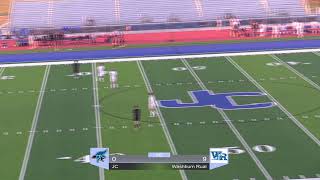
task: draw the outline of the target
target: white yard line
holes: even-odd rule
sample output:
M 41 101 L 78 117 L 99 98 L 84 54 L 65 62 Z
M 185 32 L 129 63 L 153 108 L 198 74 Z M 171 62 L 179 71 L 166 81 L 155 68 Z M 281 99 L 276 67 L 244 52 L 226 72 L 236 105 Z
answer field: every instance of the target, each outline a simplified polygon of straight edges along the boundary
M 187 59 L 192 58 L 209 58 L 214 57 L 237 56 L 259 55 L 276 54 L 282 54 L 299 53 L 312 52 L 316 52 L 320 51 L 319 47 L 316 49 L 303 49 L 281 50 L 260 51 L 252 52 L 241 52 L 219 53 L 209 53 L 197 54 L 175 55 L 177 54 L 169 55 L 164 55 L 162 56 L 160 55 L 156 57 L 143 57 L 121 58 L 113 58 L 105 59 L 107 58 L 101 59 L 96 59 L 96 58 L 80 60 L 76 60 L 77 62 L 82 64 L 93 63 L 101 63 L 122 62 L 139 61 L 164 60 L 179 59 L 183 58 Z M 54 65 L 73 64 L 75 60 L 73 59 L 66 59 L 65 61 L 53 60 L 49 62 L 42 62 L 38 63 L 34 62 L 24 63 L 4 63 L 0 64 L 0 67 L 14 67 L 35 66 Z
M 174 154 L 172 155 L 177 155 L 177 152 L 174 144 L 170 134 L 163 116 L 161 111 L 159 107 L 157 105 L 157 112 L 158 112 L 161 125 L 165 134 L 165 136 L 169 144 L 171 151 Z M 144 81 L 148 92 L 153 92 L 152 88 L 150 84 L 150 82 L 147 76 L 143 66 L 141 62 L 142 61 L 137 61 L 137 66 L 138 64 L 139 69 Z M 183 180 L 187 180 L 187 177 L 184 170 L 179 170 L 181 176 Z
M 320 141 L 305 127 L 304 127 L 302 123 L 298 120 L 287 110 L 266 90 L 252 77 L 241 67 L 230 57 L 226 57 L 231 64 L 235 67 L 249 80 L 262 92 L 264 92 L 269 98 L 271 100 L 276 103 L 279 108 L 298 126 L 303 132 L 307 135 L 319 146 L 320 146 Z
M 316 51 L 313 51 L 314 54 L 318 56 L 320 56 L 320 53 Z
M 42 83 L 38 98 L 38 99 L 34 115 L 31 128 L 30 133 L 28 140 L 28 142 L 25 153 L 21 169 L 20 171 L 19 180 L 24 180 L 25 175 L 29 159 L 33 142 L 35 133 L 36 131 L 38 121 L 43 99 L 48 78 L 50 70 L 50 66 L 46 66 L 46 67 Z
M 224 120 L 232 131 L 236 136 L 246 150 L 257 166 L 263 174 L 267 180 L 272 180 L 272 178 L 271 176 L 266 169 L 262 164 L 258 158 L 254 153 L 251 148 L 245 140 L 240 133 L 233 124 L 229 118 L 223 110 L 217 108 L 217 110 L 224 119 Z M 191 74 L 198 83 L 199 86 L 204 90 L 208 90 L 207 88 L 202 81 L 194 71 L 193 69 L 185 59 L 180 59 L 187 68 Z
M 299 179 L 288 179 L 291 180 L 320 180 L 320 178 L 301 178 Z
M 0 79 L 5 70 L 5 67 L 1 68 L 0 69 Z
M 103 146 L 101 132 L 101 124 L 100 107 L 99 100 L 98 87 L 96 71 L 96 65 L 94 62 L 92 65 L 92 75 L 93 87 L 94 105 L 95 112 L 96 126 L 96 131 L 97 145 L 100 149 Z M 99 180 L 105 180 L 104 170 L 103 168 L 99 168 Z
M 320 91 L 320 86 L 318 85 L 314 82 L 305 76 L 301 73 L 296 70 L 287 63 L 285 62 L 275 55 L 271 54 L 270 56 L 274 59 L 278 61 L 279 63 L 283 64 L 286 68 L 290 70 L 298 76 L 307 82 L 315 88 Z

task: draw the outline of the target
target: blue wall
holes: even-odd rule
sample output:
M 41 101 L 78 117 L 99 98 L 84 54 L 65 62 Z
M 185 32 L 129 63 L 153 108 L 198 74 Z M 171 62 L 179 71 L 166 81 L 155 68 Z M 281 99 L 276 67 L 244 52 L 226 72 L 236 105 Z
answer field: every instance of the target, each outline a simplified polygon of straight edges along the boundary
M 289 41 L 258 42 L 232 43 L 234 44 L 219 44 L 199 45 L 177 46 L 158 47 L 138 48 L 111 49 L 107 50 L 93 50 L 89 51 L 69 52 L 62 52 L 40 53 L 24 54 L 4 55 L 0 55 L 0 63 L 11 63 L 34 62 L 57 61 L 73 60 L 88 59 L 108 59 L 130 57 L 144 57 L 176 55 L 189 54 L 221 53 L 233 52 L 254 51 L 282 50 L 287 49 L 299 49 L 320 48 L 320 40 L 291 40 Z

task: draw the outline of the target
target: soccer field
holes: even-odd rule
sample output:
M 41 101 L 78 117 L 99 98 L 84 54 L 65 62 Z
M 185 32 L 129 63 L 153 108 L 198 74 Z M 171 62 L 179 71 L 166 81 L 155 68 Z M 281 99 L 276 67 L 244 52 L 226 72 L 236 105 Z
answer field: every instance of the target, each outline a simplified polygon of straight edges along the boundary
M 22 180 L 76 180 L 102 180 L 106 179 L 115 180 L 180 180 L 209 180 L 213 179 L 226 180 L 295 179 L 320 178 L 320 53 L 293 53 L 295 54 L 256 55 L 192 59 L 142 61 L 105 63 L 106 70 L 116 69 L 119 74 L 119 88 L 111 89 L 107 75 L 104 82 L 97 81 L 95 69 L 98 64 L 81 64 L 81 78 L 74 78 L 71 65 L 60 65 L 29 67 L 0 68 L 0 151 L 2 155 L 0 169 L 0 179 L 9 180 L 17 179 Z M 104 171 L 78 160 L 88 154 L 90 147 L 110 147 L 111 154 L 118 153 L 136 155 L 142 155 L 151 152 L 163 152 L 170 151 L 174 154 L 197 155 L 207 155 L 209 147 L 229 147 L 230 159 L 228 165 L 211 171 L 174 171 L 164 170 Z M 195 104 L 196 93 L 202 92 L 209 99 L 215 95 L 227 96 L 229 106 L 218 100 L 203 100 L 211 104 L 180 108 L 159 107 L 159 118 L 150 118 L 147 106 L 147 92 L 154 92 L 157 100 L 179 100 L 180 103 Z M 139 130 L 133 127 L 131 110 L 134 105 L 138 105 L 142 110 L 142 126 Z M 259 104 L 269 104 L 261 108 Z

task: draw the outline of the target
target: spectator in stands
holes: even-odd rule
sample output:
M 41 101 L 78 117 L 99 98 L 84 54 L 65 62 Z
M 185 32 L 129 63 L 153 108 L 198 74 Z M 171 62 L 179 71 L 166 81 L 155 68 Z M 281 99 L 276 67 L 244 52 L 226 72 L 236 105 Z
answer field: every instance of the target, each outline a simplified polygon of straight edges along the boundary
M 294 31 L 293 34 L 297 34 L 298 24 L 298 22 L 297 21 L 293 21 L 291 25 L 292 25 L 293 31 Z
M 128 25 L 125 27 L 126 32 L 127 31 L 131 31 L 132 27 Z
M 314 34 L 318 33 L 320 31 L 319 27 L 320 29 L 320 25 L 319 22 L 315 21 L 313 21 L 309 23 L 309 25 L 311 29 L 311 33 Z
M 222 28 L 222 20 L 219 16 L 216 21 L 216 26 L 219 30 L 220 29 Z
M 280 35 L 282 36 L 283 35 L 287 35 L 288 34 L 287 25 L 285 24 L 280 24 L 279 27 Z
M 35 40 L 34 42 L 34 36 L 33 35 L 29 35 L 28 38 L 28 42 L 30 50 L 31 49 L 35 49 L 35 42 L 34 44 Z
M 120 32 L 119 39 L 119 44 L 122 48 L 123 47 L 125 46 L 125 37 L 124 32 Z
M 298 23 L 297 24 L 297 37 L 299 38 L 303 38 L 304 36 L 304 23 L 300 22 Z
M 259 24 L 257 22 L 253 21 L 251 23 L 252 36 L 256 37 L 258 33 L 259 28 Z

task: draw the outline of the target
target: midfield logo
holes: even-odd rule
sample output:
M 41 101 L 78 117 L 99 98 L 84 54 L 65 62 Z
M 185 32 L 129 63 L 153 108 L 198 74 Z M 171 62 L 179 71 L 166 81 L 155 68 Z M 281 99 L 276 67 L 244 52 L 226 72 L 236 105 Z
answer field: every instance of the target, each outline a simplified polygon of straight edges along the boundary
M 275 105 L 275 103 L 271 102 L 258 103 L 244 104 L 239 105 L 231 98 L 233 97 L 248 96 L 265 96 L 266 94 L 259 92 L 241 92 L 219 93 L 215 94 L 211 91 L 205 90 L 200 90 L 198 91 L 190 91 L 188 92 L 193 101 L 192 103 L 182 103 L 181 100 L 176 99 L 172 100 L 161 100 L 159 101 L 160 107 L 169 108 L 185 108 L 200 107 L 204 107 L 208 106 L 214 108 L 225 110 L 251 109 L 265 108 L 269 108 Z

